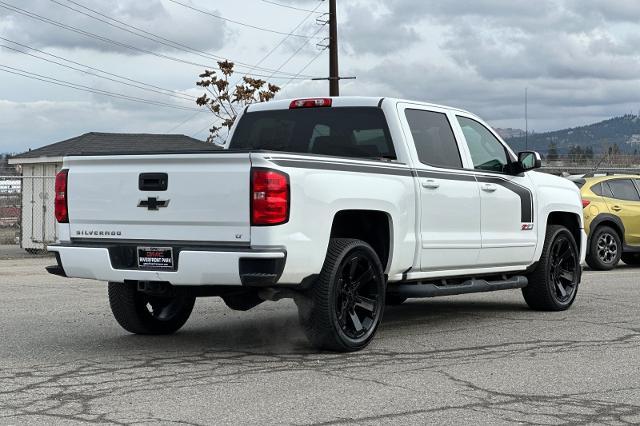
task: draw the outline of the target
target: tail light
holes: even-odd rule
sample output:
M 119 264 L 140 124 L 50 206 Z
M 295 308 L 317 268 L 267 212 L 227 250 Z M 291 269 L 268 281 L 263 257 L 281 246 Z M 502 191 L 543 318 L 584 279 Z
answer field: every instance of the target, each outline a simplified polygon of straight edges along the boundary
M 63 168 L 56 176 L 55 183 L 55 200 L 54 204 L 55 216 L 58 223 L 69 223 L 68 211 L 67 194 L 68 170 Z
M 303 99 L 293 100 L 290 104 L 290 109 L 306 108 L 323 107 L 332 107 L 332 98 L 311 98 L 309 99 Z
M 251 223 L 253 226 L 268 225 L 276 225 L 286 223 L 289 218 L 290 197 L 289 188 L 289 179 L 288 175 L 282 172 L 274 170 L 258 168 L 253 168 L 251 172 Z
M 583 209 L 587 207 L 590 203 L 590 201 L 588 200 L 582 199 L 582 203 Z

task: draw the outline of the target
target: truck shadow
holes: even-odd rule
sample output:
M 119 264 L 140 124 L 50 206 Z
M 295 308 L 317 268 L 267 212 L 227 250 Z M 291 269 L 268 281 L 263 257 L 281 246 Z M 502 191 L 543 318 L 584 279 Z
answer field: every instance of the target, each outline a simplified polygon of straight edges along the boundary
M 116 337 L 107 338 L 103 341 L 102 350 L 123 353 L 134 353 L 140 351 L 151 351 L 160 353 L 166 351 L 179 351 L 183 354 L 211 349 L 276 354 L 307 354 L 319 352 L 310 346 L 298 321 L 297 313 L 294 308 L 279 311 L 261 312 L 259 318 L 246 314 L 239 316 L 231 315 L 207 321 L 197 320 L 196 324 L 188 324 L 184 329 L 172 336 L 138 336 L 123 333 Z M 419 331 L 426 336 L 435 329 L 440 333 L 449 329 L 458 329 L 473 322 L 474 328 L 483 326 L 483 322 L 493 325 L 503 317 L 521 316 L 523 320 L 530 318 L 531 312 L 523 303 L 476 301 L 411 300 L 400 306 L 387 307 L 378 333 L 402 340 L 404 331 Z M 491 327 L 486 327 L 487 333 L 491 333 Z M 510 320 L 504 317 L 505 322 Z

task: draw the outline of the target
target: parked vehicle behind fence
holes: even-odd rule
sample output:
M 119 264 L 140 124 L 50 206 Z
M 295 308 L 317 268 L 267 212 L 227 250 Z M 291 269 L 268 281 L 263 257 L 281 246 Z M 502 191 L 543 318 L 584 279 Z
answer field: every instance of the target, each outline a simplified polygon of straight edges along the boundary
M 385 304 L 401 304 L 406 298 L 439 296 L 506 289 L 521 289 L 527 304 L 533 309 L 554 311 L 567 309 L 575 301 L 586 247 L 580 193 L 574 184 L 562 178 L 532 171 L 541 165 L 537 152 L 513 153 L 494 131 L 473 113 L 433 104 L 385 98 L 342 97 L 286 100 L 249 106 L 237 120 L 224 151 L 212 153 L 66 157 L 56 181 L 56 212 L 60 242 L 48 248 L 57 255 L 57 264 L 48 270 L 54 274 L 108 281 L 110 306 L 116 319 L 128 332 L 144 334 L 175 333 L 187 320 L 198 296 L 220 296 L 231 309 L 247 310 L 266 300 L 294 298 L 306 336 L 318 348 L 340 351 L 360 350 L 371 341 L 380 323 Z

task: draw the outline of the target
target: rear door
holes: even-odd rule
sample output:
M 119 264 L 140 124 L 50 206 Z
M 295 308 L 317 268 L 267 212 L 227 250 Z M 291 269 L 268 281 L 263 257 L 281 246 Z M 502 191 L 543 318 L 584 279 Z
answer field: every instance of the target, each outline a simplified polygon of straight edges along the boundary
M 186 241 L 216 243 L 248 243 L 250 239 L 250 153 L 220 153 L 201 154 L 173 154 L 90 157 L 72 157 L 65 159 L 65 167 L 69 168 L 68 197 L 71 238 L 97 240 L 109 239 L 157 241 Z
M 620 218 L 625 228 L 625 243 L 631 245 L 640 245 L 640 197 L 636 186 L 633 179 L 628 178 L 611 179 L 602 183 L 608 187 L 610 191 L 604 191 L 608 195 L 605 199 L 610 212 Z M 634 180 L 638 182 L 638 178 Z
M 463 162 L 459 147 L 450 123 L 451 118 L 446 110 L 410 104 L 399 104 L 400 117 L 407 140 L 411 142 L 409 147 L 417 169 L 420 213 L 419 229 L 421 271 L 455 269 L 475 266 L 481 243 L 480 224 L 480 195 L 474 176 L 463 170 Z

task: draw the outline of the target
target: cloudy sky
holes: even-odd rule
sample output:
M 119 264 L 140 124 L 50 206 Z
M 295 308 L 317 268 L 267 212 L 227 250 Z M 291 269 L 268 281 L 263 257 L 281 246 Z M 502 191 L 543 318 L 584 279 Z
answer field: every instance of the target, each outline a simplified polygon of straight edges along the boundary
M 329 4 L 318 0 L 108 0 L 0 0 L 0 49 L 0 152 L 19 152 L 91 131 L 181 133 L 204 139 L 212 118 L 207 112 L 198 112 L 193 98 L 203 93 L 194 84 L 203 67 L 215 65 L 215 57 L 229 58 L 255 75 L 275 76 L 270 80 L 285 87 L 278 97 L 327 95 L 329 83 L 290 76 L 327 76 L 328 56 L 317 48 L 329 31 L 316 23 Z M 538 132 L 590 123 L 640 109 L 640 2 L 636 0 L 385 0 L 338 0 L 341 75 L 358 77 L 341 83 L 342 95 L 394 96 L 434 102 L 470 109 L 497 127 L 524 128 L 524 87 L 529 88 L 529 128 Z M 92 93 L 65 86 L 71 83 Z

